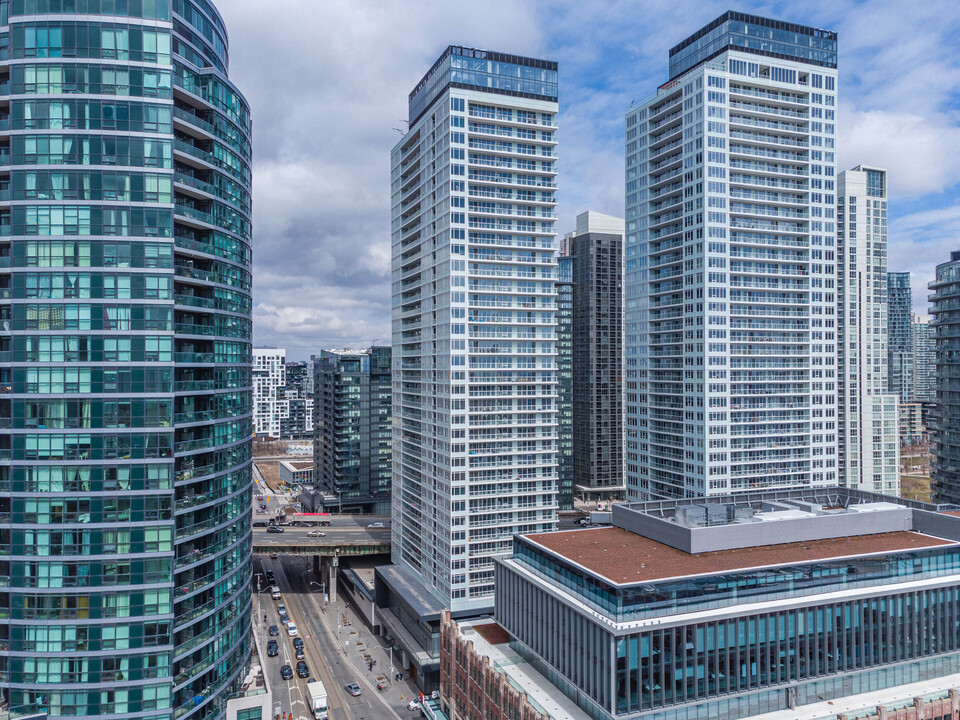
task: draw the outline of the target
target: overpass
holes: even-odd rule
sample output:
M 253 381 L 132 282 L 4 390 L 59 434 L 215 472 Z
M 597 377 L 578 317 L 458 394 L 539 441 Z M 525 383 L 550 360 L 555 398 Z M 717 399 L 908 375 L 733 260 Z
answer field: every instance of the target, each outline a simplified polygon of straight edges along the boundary
M 390 528 L 371 528 L 362 526 L 353 519 L 352 524 L 344 525 L 335 522 L 335 526 L 312 529 L 284 526 L 284 533 L 268 533 L 266 528 L 253 528 L 253 554 L 264 554 L 313 556 L 314 572 L 326 579 L 326 585 L 330 601 L 337 601 L 337 580 L 340 557 L 384 555 L 389 557 L 391 551 Z M 318 531 L 324 533 L 324 538 L 309 534 Z

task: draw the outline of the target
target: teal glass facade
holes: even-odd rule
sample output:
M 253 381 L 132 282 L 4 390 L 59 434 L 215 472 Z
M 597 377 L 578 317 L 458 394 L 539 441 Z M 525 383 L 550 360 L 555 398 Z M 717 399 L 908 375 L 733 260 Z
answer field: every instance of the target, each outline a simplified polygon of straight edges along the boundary
M 45 710 L 52 717 L 107 715 L 129 718 L 222 718 L 227 698 L 246 670 L 250 658 L 251 488 L 251 125 L 247 102 L 227 78 L 227 38 L 223 20 L 208 0 L 0 0 L 0 554 L 0 702 L 14 714 Z
M 936 383 L 935 387 L 937 407 L 933 414 L 934 456 L 931 475 L 934 500 L 938 502 L 960 503 L 960 368 L 960 270 L 960 251 L 952 251 L 949 261 L 936 266 L 936 280 L 929 284 L 932 319 L 933 338 L 935 345 Z
M 335 499 L 334 511 L 341 512 L 386 515 L 390 513 L 392 480 L 391 449 L 392 420 L 391 347 L 374 346 L 365 350 L 351 351 L 322 351 L 319 356 L 314 356 L 315 380 L 314 471 L 315 485 L 330 499 Z

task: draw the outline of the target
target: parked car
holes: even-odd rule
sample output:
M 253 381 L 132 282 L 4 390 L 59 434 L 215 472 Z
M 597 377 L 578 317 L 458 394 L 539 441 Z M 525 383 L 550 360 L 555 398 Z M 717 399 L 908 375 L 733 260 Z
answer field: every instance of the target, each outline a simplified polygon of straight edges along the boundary
M 268 656 L 277 656 L 279 653 L 278 642 L 272 639 L 268 641 L 267 650 Z
M 318 530 L 311 530 L 308 532 L 308 536 L 313 537 L 325 537 L 326 533 L 323 532 Z
M 413 711 L 420 709 L 420 705 L 417 701 L 413 700 L 412 700 L 408 702 L 407 707 L 408 710 Z
M 300 678 L 308 678 L 310 675 L 310 671 L 308 666 L 305 661 L 301 660 L 302 661 L 297 662 L 296 669 L 297 676 Z
M 359 684 L 355 683 L 351 683 L 344 686 L 344 688 L 350 695 L 355 696 L 361 696 L 361 690 Z
M 284 664 L 281 669 L 281 677 L 285 680 L 289 680 L 293 678 L 293 670 L 289 664 Z
M 279 634 L 279 630 L 277 625 L 271 625 L 268 632 L 270 636 L 278 636 Z
M 269 525 L 266 532 L 270 533 L 279 534 L 284 532 L 283 528 L 276 525 Z

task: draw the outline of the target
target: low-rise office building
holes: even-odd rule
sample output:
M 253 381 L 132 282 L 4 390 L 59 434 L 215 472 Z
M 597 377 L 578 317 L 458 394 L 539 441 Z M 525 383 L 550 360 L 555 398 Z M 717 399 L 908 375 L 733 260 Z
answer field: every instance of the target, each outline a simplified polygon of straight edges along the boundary
M 702 500 L 657 501 L 613 506 L 613 527 L 516 536 L 513 556 L 497 560 L 495 620 L 511 635 L 511 647 L 596 720 L 736 718 L 788 711 L 800 718 L 804 706 L 863 693 L 889 690 L 889 700 L 912 696 L 903 688 L 960 671 L 960 508 L 911 501 L 844 488 L 746 492 Z
M 313 480 L 313 469 L 314 465 L 312 461 L 279 461 L 278 466 L 278 476 L 280 481 L 292 485 L 312 484 Z

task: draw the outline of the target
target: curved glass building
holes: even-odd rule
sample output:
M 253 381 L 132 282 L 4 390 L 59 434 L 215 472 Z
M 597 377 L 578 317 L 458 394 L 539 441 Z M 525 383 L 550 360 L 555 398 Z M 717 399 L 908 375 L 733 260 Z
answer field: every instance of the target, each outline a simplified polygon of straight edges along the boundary
M 227 698 L 244 676 L 250 653 L 251 354 L 251 130 L 248 104 L 227 78 L 227 34 L 219 13 L 207 0 L 0 0 L 0 712 L 133 718 L 215 718 L 223 715 Z

